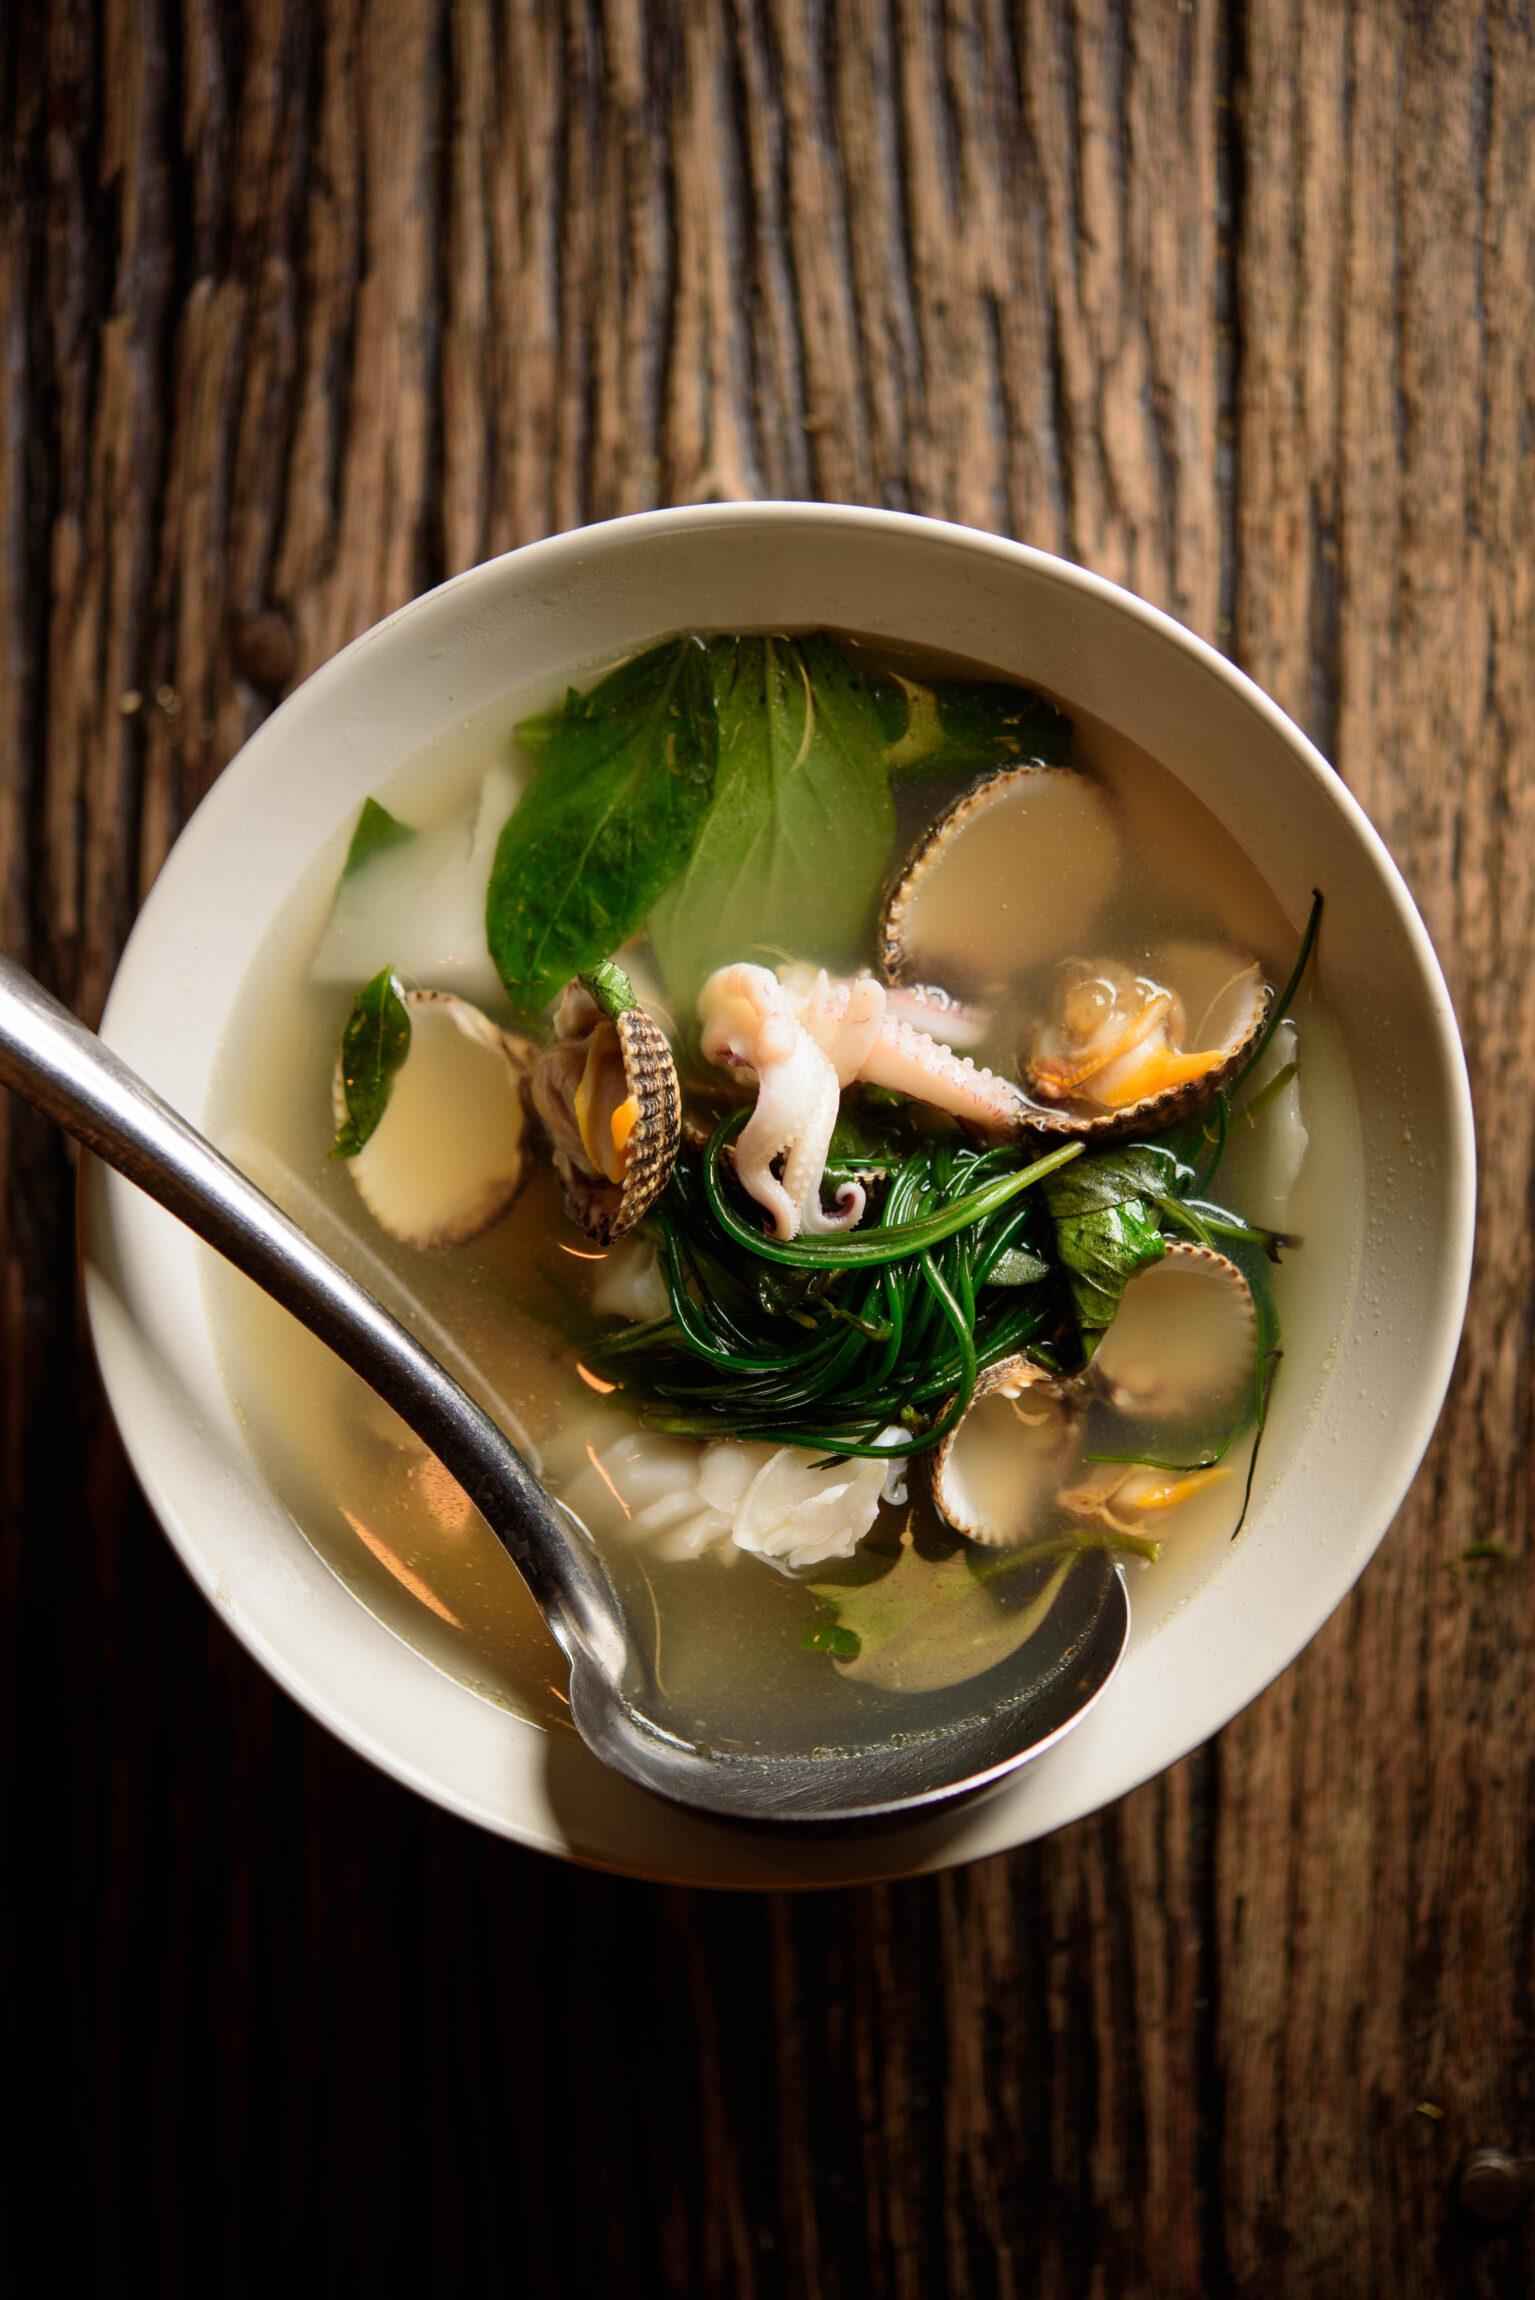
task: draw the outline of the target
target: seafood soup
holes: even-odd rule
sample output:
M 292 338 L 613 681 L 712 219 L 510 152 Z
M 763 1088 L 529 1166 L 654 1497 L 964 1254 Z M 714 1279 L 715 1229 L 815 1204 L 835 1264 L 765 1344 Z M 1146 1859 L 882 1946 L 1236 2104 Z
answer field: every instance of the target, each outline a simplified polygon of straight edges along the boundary
M 1347 1308 L 1363 1197 L 1352 1082 L 1320 992 L 1326 930 L 1284 915 L 1258 871 L 1170 771 L 1118 735 L 995 673 L 816 633 L 797 638 L 678 638 L 559 690 L 509 695 L 396 770 L 365 806 L 346 853 L 321 859 L 253 963 L 222 1052 L 210 1123 L 221 1145 L 479 1396 L 603 1550 L 679 1729 L 716 1747 L 771 1748 L 786 1719 L 837 1749 L 945 1727 L 1062 1660 L 1104 1574 L 1125 1570 L 1143 1638 L 1216 1571 L 1317 1400 Z M 206 1273 L 225 1373 L 266 1474 L 314 1548 L 372 1612 L 454 1677 L 536 1723 L 566 1722 L 564 1663 L 509 1561 L 449 1474 L 353 1375 L 231 1269 Z

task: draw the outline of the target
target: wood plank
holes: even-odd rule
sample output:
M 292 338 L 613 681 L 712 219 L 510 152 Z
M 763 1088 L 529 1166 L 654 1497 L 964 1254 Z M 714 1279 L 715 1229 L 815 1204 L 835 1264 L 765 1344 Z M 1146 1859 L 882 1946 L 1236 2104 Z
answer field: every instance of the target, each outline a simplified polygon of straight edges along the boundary
M 1528 2144 L 1528 2063 L 1510 2037 L 1528 2007 L 1532 1926 L 1530 1712 L 1529 1520 L 1531 1076 L 1529 726 L 1531 55 L 1527 25 L 1503 12 L 1445 9 L 1425 18 L 1301 5 L 1253 22 L 1248 43 L 1248 229 L 1244 244 L 1240 642 L 1253 670 L 1325 744 L 1390 840 L 1434 931 L 1467 1032 L 1483 1147 L 1482 1242 L 1461 1364 L 1437 1441 L 1400 1522 L 1358 1592 L 1278 1688 L 1221 1737 L 1219 1855 L 1229 2251 L 1238 2289 L 1384 2286 L 1397 2293 L 1518 2289 L 1530 2255 L 1471 2255 L 1445 2208 L 1447 2180 L 1466 2146 Z M 1456 1568 L 1476 1541 L 1504 1543 L 1512 1563 Z

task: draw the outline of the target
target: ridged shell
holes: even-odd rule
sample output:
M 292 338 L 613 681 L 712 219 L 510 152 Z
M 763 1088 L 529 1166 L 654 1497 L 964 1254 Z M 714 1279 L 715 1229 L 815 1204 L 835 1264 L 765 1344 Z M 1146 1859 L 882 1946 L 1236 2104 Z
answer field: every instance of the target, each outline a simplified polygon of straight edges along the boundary
M 639 1106 L 621 1184 L 600 1175 L 586 1156 L 572 1112 L 574 1086 L 584 1065 L 583 1048 L 603 1019 L 584 992 L 573 998 L 574 984 L 563 995 L 556 1016 L 557 1037 L 539 1056 L 533 1075 L 533 1100 L 550 1136 L 554 1161 L 580 1225 L 596 1242 L 607 1245 L 633 1228 L 665 1189 L 677 1157 L 682 1135 L 682 1098 L 672 1053 L 663 1031 L 643 1008 L 633 1006 L 613 1020 L 626 1090 Z
M 1184 1112 L 1209 1099 L 1241 1070 L 1267 1021 L 1274 995 L 1254 962 L 1245 961 L 1234 953 L 1217 953 L 1201 946 L 1177 946 L 1151 957 L 1148 978 L 1177 992 L 1187 1009 L 1196 1003 L 1185 995 L 1179 978 L 1194 960 L 1206 965 L 1217 956 L 1231 968 L 1232 1013 L 1217 1035 L 1224 1049 L 1221 1060 L 1197 1079 L 1166 1088 L 1114 1109 L 1093 1105 L 1090 1095 L 1052 1103 L 1031 1090 L 1031 1045 L 1027 1041 L 1019 1052 L 1019 1071 L 1026 1103 L 1025 1123 L 1036 1130 L 1105 1141 L 1130 1133 L 1149 1134 L 1169 1125 Z M 1202 1035 L 1196 1026 L 1185 1033 L 1196 1046 Z
M 1258 1369 L 1258 1324 L 1252 1294 L 1240 1270 L 1226 1256 L 1193 1241 L 1170 1244 L 1163 1257 L 1129 1279 L 1117 1313 L 1099 1343 L 1085 1378 L 1119 1411 L 1142 1422 L 1193 1427 L 1222 1419 L 1255 1383 Z
M 931 1474 L 934 1504 L 948 1523 L 969 1539 L 990 1547 L 1014 1547 L 1042 1532 L 1056 1531 L 1063 1520 L 1055 1499 L 1074 1456 L 1073 1441 L 1080 1410 L 1070 1388 L 1021 1353 L 983 1371 L 964 1417 L 934 1451 Z M 1037 1414 L 1027 1419 L 1010 1411 L 1009 1401 L 1027 1396 L 1037 1403 Z M 987 1452 L 995 1444 L 1002 1458 L 988 1462 Z
M 1076 769 L 1022 763 L 993 775 L 956 799 L 928 830 L 886 898 L 880 925 L 878 961 L 889 982 L 939 983 L 964 999 L 986 991 L 1080 941 L 1090 929 L 1119 874 L 1120 840 L 1112 804 L 1098 783 Z
M 639 1221 L 665 1189 L 675 1164 L 681 1141 L 682 1098 L 675 1065 L 667 1039 L 654 1019 L 640 1007 L 620 1015 L 617 1025 L 628 1086 L 639 1105 L 639 1116 L 633 1133 L 617 1219 L 606 1235 L 610 1239 L 621 1235 Z

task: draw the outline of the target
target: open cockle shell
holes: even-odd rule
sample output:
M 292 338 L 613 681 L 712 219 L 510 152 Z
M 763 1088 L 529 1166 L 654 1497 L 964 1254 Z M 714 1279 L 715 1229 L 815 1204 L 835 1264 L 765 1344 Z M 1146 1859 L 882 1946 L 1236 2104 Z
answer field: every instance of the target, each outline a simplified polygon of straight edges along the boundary
M 1154 1132 L 1231 1080 L 1246 1061 L 1267 1021 L 1273 997 L 1256 961 L 1226 946 L 1177 943 L 1152 952 L 1144 974 L 1109 958 L 1065 959 L 1057 976 L 1054 1012 L 1039 1024 L 1020 1051 L 1020 1070 L 1031 1126 L 1102 1139 L 1130 1132 Z
M 1055 1499 L 1073 1464 L 1080 1411 L 1068 1388 L 1024 1355 L 1002 1360 L 979 1376 L 971 1404 L 961 1420 L 935 1450 L 932 1468 L 933 1498 L 940 1513 L 958 1532 L 987 1547 L 1013 1547 L 1060 1529 L 1064 1519 Z
M 495 1026 L 478 1008 L 449 993 L 416 989 L 403 995 L 412 1030 L 409 1050 L 393 1082 L 385 1111 L 363 1148 L 344 1162 L 369 1211 L 385 1230 L 404 1243 L 423 1248 L 458 1246 L 481 1234 L 507 1210 L 526 1176 L 530 1153 L 524 1086 L 532 1053 L 528 1044 Z M 347 1121 L 346 1101 L 339 1062 L 333 1081 L 333 1106 L 338 1128 Z
M 887 898 L 881 921 L 879 959 L 889 982 L 939 984 L 961 1000 L 990 994 L 1019 973 L 1078 943 L 1096 919 L 1119 873 L 1121 837 L 1112 803 L 1098 782 L 1075 769 L 1022 764 L 997 773 L 956 800 L 929 829 Z
M 657 1022 L 636 1003 L 613 1015 L 604 1013 L 580 981 L 567 985 L 555 1013 L 555 1038 L 538 1056 L 531 1081 L 535 1105 L 551 1139 L 555 1164 L 581 1227 L 599 1243 L 607 1244 L 630 1230 L 661 1194 L 669 1180 L 681 1141 L 682 1099 L 671 1050 Z
M 1246 1279 L 1230 1259 L 1196 1242 L 1170 1244 L 1162 1258 L 1132 1276 L 1114 1318 L 1100 1340 L 1086 1376 L 1117 1410 L 1134 1419 L 1195 1430 L 1220 1428 L 1255 1390 L 1259 1342 L 1256 1310 Z

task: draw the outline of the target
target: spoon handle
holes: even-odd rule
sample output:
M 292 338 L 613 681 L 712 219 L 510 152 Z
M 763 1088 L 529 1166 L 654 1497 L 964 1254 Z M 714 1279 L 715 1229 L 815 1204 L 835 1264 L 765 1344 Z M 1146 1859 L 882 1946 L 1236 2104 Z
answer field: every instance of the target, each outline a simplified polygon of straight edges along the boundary
M 0 1080 L 154 1199 L 287 1309 L 383 1397 L 464 1487 L 516 1564 L 566 1653 L 582 1648 L 616 1682 L 628 1648 L 617 1601 L 600 1561 L 496 1424 L 389 1312 L 322 1252 L 286 1215 L 15 962 L 0 952 Z

